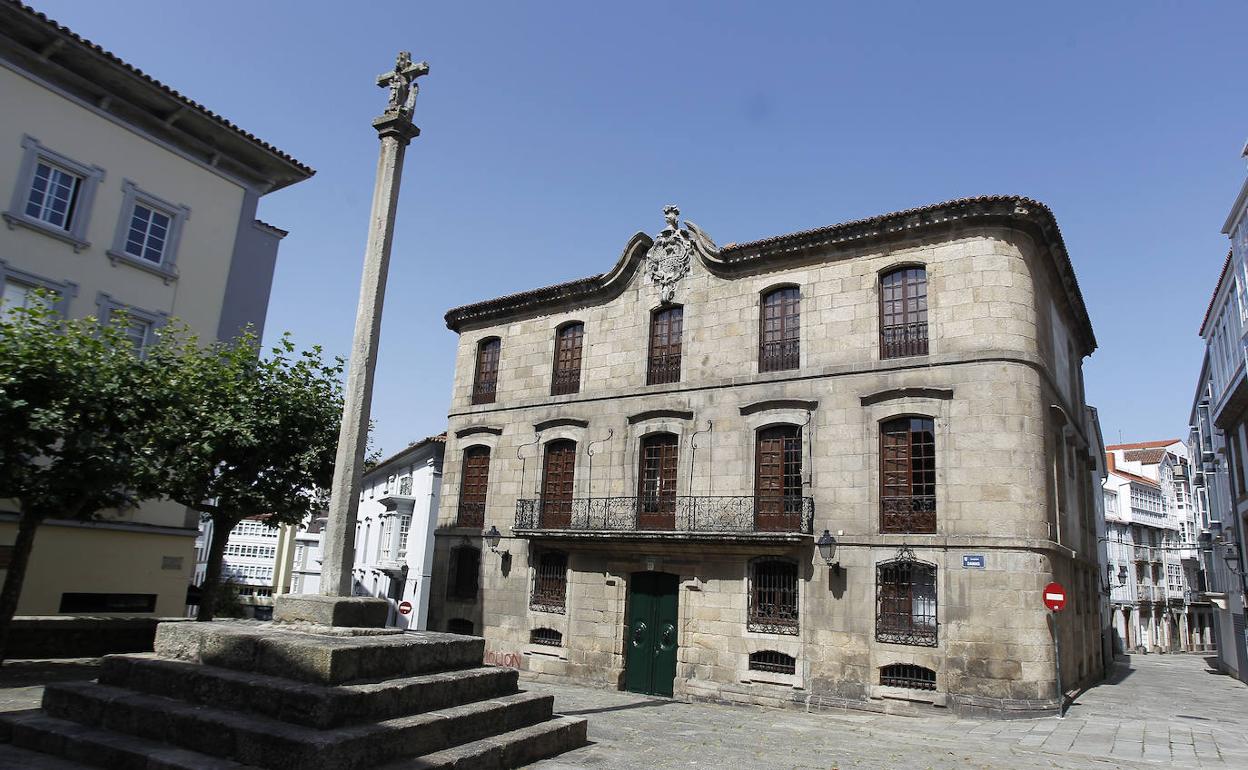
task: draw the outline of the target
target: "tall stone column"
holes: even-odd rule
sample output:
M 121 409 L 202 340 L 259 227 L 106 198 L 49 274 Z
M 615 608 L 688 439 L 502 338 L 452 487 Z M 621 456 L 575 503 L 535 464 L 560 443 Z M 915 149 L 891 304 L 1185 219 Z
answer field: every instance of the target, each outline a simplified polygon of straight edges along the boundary
M 408 52 L 399 53 L 394 70 L 378 77 L 377 84 L 390 90 L 387 110 L 372 122 L 381 140 L 358 306 L 344 397 L 344 404 L 326 529 L 323 538 L 322 598 L 295 597 L 276 603 L 275 620 L 309 621 L 335 625 L 381 626 L 385 624 L 387 603 L 381 599 L 342 600 L 352 596 L 356 524 L 386 283 L 405 152 L 410 141 L 420 134 L 411 118 L 418 89 L 415 79 L 428 73 L 427 63 L 413 63 Z

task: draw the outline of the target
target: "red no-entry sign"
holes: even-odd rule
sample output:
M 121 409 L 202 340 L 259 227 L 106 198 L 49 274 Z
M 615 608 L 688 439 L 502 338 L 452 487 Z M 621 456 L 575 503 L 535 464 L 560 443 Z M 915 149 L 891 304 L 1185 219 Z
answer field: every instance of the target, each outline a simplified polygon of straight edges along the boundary
M 1051 582 L 1043 588 L 1043 597 L 1044 605 L 1050 610 L 1055 612 L 1060 611 L 1065 607 L 1067 600 L 1065 589 L 1059 583 Z
M 413 606 L 410 601 L 402 601 L 398 606 L 398 612 L 403 615 L 408 615 L 412 612 Z

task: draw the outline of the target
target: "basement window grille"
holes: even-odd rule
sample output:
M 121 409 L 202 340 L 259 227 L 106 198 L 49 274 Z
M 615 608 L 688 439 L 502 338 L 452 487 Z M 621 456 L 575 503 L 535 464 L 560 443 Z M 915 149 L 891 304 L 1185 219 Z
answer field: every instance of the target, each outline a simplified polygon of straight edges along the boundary
M 538 628 L 531 631 L 530 641 L 532 644 L 558 647 L 562 646 L 562 634 L 558 630 L 547 628 Z
M 749 654 L 749 670 L 792 675 L 795 674 L 795 658 L 774 650 L 766 650 Z
M 936 687 L 936 671 L 913 664 L 890 664 L 880 668 L 880 685 L 910 689 L 934 691 Z

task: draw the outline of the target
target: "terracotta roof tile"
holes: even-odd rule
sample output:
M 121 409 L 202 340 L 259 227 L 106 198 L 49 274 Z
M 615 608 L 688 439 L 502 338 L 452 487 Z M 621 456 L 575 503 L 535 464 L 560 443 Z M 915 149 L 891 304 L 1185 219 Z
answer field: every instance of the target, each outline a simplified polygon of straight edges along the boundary
M 1198 332 L 1198 335 L 1203 337 L 1207 325 L 1211 317 L 1214 305 L 1221 288 L 1230 270 L 1233 252 L 1228 250 L 1223 266 L 1213 292 L 1210 299 Z
M 68 28 L 37 10 L 17 0 L 3 0 L 6 4 L 21 11 L 70 38 L 77 43 L 101 56 L 110 62 L 220 125 L 293 165 L 309 176 L 315 174 L 315 170 L 299 161 L 290 155 L 250 133 L 218 114 L 151 76 L 95 43 L 82 37 Z
M 1167 451 L 1164 447 L 1158 448 L 1128 450 L 1124 451 L 1124 459 L 1128 461 L 1138 462 L 1148 465 L 1160 463 Z
M 1129 443 L 1116 444 L 1106 446 L 1106 450 L 1120 450 L 1143 449 L 1166 447 L 1176 443 L 1180 443 L 1180 439 L 1168 439 Z

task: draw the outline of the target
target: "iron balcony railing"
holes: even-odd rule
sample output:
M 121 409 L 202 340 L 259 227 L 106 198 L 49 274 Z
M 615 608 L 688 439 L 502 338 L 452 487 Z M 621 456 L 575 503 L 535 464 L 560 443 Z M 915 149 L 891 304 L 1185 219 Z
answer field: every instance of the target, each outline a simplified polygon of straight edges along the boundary
M 497 385 L 497 378 L 489 378 L 487 379 L 479 379 L 474 384 L 471 401 L 472 404 L 481 404 L 494 403 L 496 399 Z
M 747 533 L 790 533 L 813 534 L 814 498 L 797 496 L 767 497 L 749 495 L 745 496 L 691 496 L 575 498 L 566 500 L 519 499 L 516 508 L 516 529 L 600 532 Z
M 552 395 L 559 395 L 574 394 L 579 392 L 580 372 L 579 368 L 572 370 L 556 370 L 553 377 L 552 386 Z
M 456 525 L 463 527 L 483 527 L 484 523 L 485 504 L 472 502 L 460 502 L 458 509 Z
M 766 372 L 796 369 L 800 367 L 800 344 L 798 340 L 773 341 L 760 344 L 760 353 L 759 368 L 760 372 Z
M 936 533 L 936 497 L 929 495 L 913 495 L 911 496 L 884 496 L 881 501 L 881 533 Z
M 681 353 L 672 354 L 651 354 L 648 361 L 647 384 L 663 384 L 680 382 L 681 358 Z
M 928 354 L 928 326 L 926 322 L 911 323 L 886 326 L 881 329 L 881 356 L 886 359 L 900 357 L 923 355 Z

